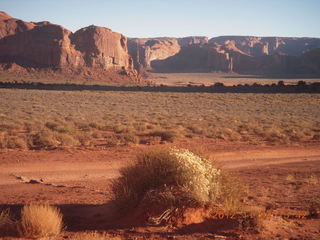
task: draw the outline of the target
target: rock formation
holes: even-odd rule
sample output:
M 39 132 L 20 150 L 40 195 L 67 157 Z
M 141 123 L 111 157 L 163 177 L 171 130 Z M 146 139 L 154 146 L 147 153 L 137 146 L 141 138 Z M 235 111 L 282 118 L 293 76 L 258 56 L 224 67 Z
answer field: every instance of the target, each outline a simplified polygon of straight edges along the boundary
M 227 54 L 220 53 L 213 48 L 207 45 L 200 45 L 194 44 L 186 47 L 182 47 L 180 52 L 175 55 L 165 59 L 161 60 L 152 61 L 151 65 L 154 70 L 155 68 L 157 72 L 200 72 L 223 71 L 228 71 L 229 63 Z
M 178 38 L 178 41 L 181 47 L 183 47 L 191 45 L 203 45 L 208 43 L 208 37 L 194 36 L 189 36 L 191 37 Z
M 25 22 L 21 20 L 12 18 L 12 17 L 4 12 L 1 12 L 0 10 L 0 39 L 4 37 L 29 30 L 33 28 L 34 28 L 35 24 L 33 23 Z
M 71 37 L 72 43 L 77 51 L 81 53 L 81 60 L 85 60 L 82 64 L 80 61 L 77 65 L 97 68 L 108 69 L 112 68 L 119 69 L 124 68 L 129 70 L 133 70 L 133 62 L 131 57 L 129 56 L 127 46 L 127 38 L 121 34 L 112 32 L 111 30 L 106 28 L 93 26 L 88 26 L 90 27 L 83 28 L 74 33 Z
M 91 26 L 83 28 L 73 33 L 61 26 L 46 22 L 26 22 L 13 18 L 4 12 L 0 12 L 0 71 L 23 71 L 27 72 L 31 69 L 48 69 L 61 72 L 76 74 L 84 74 L 89 77 L 93 78 L 97 76 L 102 79 L 109 75 L 116 76 L 111 71 L 122 74 L 130 79 L 138 79 L 136 69 L 141 73 L 147 70 L 158 72 L 205 72 L 214 71 L 233 72 L 251 74 L 320 74 L 320 64 L 319 59 L 320 39 L 314 38 L 253 37 L 249 36 L 227 36 L 212 38 L 194 36 L 182 38 L 132 38 L 128 39 L 121 34 L 113 32 L 109 29 L 103 27 Z
M 223 36 L 221 37 L 211 38 L 209 41 L 210 44 L 215 44 L 220 45 L 225 47 L 232 46 L 245 53 L 251 56 L 259 56 L 270 55 L 278 53 L 281 53 L 292 56 L 298 56 L 302 54 L 315 48 L 320 48 L 320 39 L 314 38 L 300 38 L 278 37 L 261 37 L 239 36 Z
M 179 44 L 177 39 L 171 38 L 163 38 L 143 39 L 133 38 L 128 40 L 129 54 L 133 57 L 134 63 L 136 69 L 150 69 L 152 61 L 165 59 L 174 55 L 178 53 L 181 48 Z
M 121 34 L 112 32 L 110 29 L 95 26 L 91 26 L 81 29 L 74 33 L 66 29 L 59 25 L 52 24 L 48 22 L 34 23 L 24 22 L 20 20 L 14 19 L 4 13 L 0 13 L 0 28 L 1 32 L 0 45 L 0 62 L 5 64 L 14 63 L 26 68 L 48 68 L 65 72 L 82 72 L 83 70 L 93 73 L 97 71 L 108 73 L 108 71 L 118 71 L 135 79 L 137 76 L 133 66 L 133 62 L 131 57 L 128 53 L 127 44 L 127 38 Z
M 136 69 L 145 68 L 157 72 L 203 72 L 214 71 L 233 72 L 251 74 L 278 74 L 297 73 L 318 74 L 320 65 L 315 66 L 312 62 L 306 60 L 305 53 L 320 47 L 320 39 L 314 38 L 292 38 L 270 37 L 225 36 L 210 39 L 209 42 L 206 37 L 168 38 L 164 40 L 160 38 L 152 39 L 129 39 L 135 43 L 129 45 L 129 51 L 133 57 Z M 170 45 L 174 51 L 168 51 L 167 41 L 175 44 Z M 149 47 L 149 42 L 156 43 L 153 47 Z M 306 61 L 311 67 L 307 67 Z

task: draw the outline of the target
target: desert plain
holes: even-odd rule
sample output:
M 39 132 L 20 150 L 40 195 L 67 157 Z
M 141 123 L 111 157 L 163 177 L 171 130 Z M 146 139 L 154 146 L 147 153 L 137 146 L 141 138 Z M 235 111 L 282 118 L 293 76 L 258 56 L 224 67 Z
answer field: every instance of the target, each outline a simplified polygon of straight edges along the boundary
M 0 200 L 1 209 L 9 209 L 17 219 L 22 205 L 33 203 L 48 203 L 59 207 L 63 215 L 64 230 L 57 239 L 318 239 L 320 226 L 319 216 L 320 192 L 320 161 L 319 134 L 320 98 L 318 94 L 277 94 L 187 93 L 103 91 L 60 91 L 1 89 L 1 109 Z M 231 174 L 245 187 L 242 208 L 235 218 L 223 212 L 204 215 L 199 211 L 190 212 L 179 225 L 160 224 L 156 226 L 143 223 L 136 213 L 130 211 L 123 217 L 117 216 L 112 197 L 111 182 L 119 176 L 119 169 L 129 164 L 138 153 L 151 149 L 167 149 L 173 147 L 187 149 L 200 153 L 216 163 L 225 171 Z
M 49 239 L 88 240 L 153 239 L 300 240 L 320 240 L 320 37 L 271 37 L 245 36 L 245 29 L 237 36 L 207 36 L 131 38 L 105 27 L 92 25 L 71 31 L 60 25 L 36 17 L 37 22 L 20 20 L 0 10 L 0 239 Z M 128 0 L 126 6 L 119 6 L 120 14 L 108 6 L 102 11 L 104 16 L 118 15 L 109 23 L 124 20 L 130 29 L 139 14 L 131 10 L 135 15 L 131 18 L 121 11 L 131 4 Z M 77 20 L 70 17 L 75 8 L 71 3 L 68 26 Z M 38 7 L 38 2 L 30 14 L 34 20 Z M 184 29 L 188 24 L 173 20 L 170 25 L 179 22 Z M 274 12 L 259 8 L 258 14 Z M 210 11 L 207 19 L 217 16 Z M 55 12 L 44 3 L 46 11 Z M 182 13 L 180 4 L 175 14 Z M 212 26 L 207 26 L 212 35 Z M 148 29 L 159 30 L 154 26 Z

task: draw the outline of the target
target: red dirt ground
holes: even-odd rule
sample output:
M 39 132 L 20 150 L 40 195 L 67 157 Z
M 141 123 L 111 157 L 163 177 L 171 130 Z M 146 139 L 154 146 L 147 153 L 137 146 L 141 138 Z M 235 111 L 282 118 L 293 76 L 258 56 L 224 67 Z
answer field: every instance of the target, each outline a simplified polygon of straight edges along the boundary
M 319 144 L 298 144 L 294 146 L 255 146 L 238 143 L 222 143 L 200 139 L 196 140 L 187 140 L 174 144 L 166 144 L 165 148 L 172 145 L 198 150 L 208 156 L 247 185 L 248 190 L 245 200 L 245 211 L 250 213 L 247 217 L 232 219 L 225 217 L 221 219 L 202 219 L 199 210 L 195 211 L 190 215 L 194 219 L 187 225 L 181 225 L 177 228 L 156 226 L 140 226 L 135 223 L 139 222 L 129 214 L 126 221 L 114 219 L 114 209 L 111 202 L 110 181 L 118 176 L 118 170 L 134 157 L 137 152 L 143 150 L 147 146 L 133 146 L 110 148 L 104 150 L 72 149 L 45 151 L 10 151 L 0 152 L 0 209 L 11 208 L 13 213 L 19 212 L 21 205 L 32 202 L 47 202 L 58 205 L 64 215 L 64 220 L 67 230 L 61 235 L 61 239 L 81 239 L 77 234 L 81 232 L 95 230 L 101 233 L 107 233 L 109 237 L 117 239 L 292 239 L 320 239 L 320 219 L 314 216 L 309 217 L 309 208 L 316 197 L 320 198 L 320 151 Z M 248 216 L 257 212 L 270 214 L 255 219 Z M 34 179 L 35 184 L 25 183 Z

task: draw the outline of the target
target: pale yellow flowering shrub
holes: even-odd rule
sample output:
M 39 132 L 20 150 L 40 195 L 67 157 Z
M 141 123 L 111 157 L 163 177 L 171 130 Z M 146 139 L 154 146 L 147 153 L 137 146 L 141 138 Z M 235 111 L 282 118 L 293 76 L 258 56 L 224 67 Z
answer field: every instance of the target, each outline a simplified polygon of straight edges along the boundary
M 152 204 L 156 206 L 165 205 L 169 208 L 192 207 L 208 205 L 231 208 L 239 205 L 242 192 L 239 184 L 225 174 L 209 160 L 193 153 L 186 149 L 171 148 L 167 150 L 149 151 L 139 154 L 134 162 L 130 165 L 120 170 L 120 177 L 112 182 L 112 187 L 115 202 L 118 206 L 119 210 L 125 212 L 130 209 L 134 208 L 141 204 L 145 206 Z
M 177 162 L 178 168 L 177 170 L 183 172 L 182 176 L 184 184 L 183 186 L 190 191 L 196 196 L 198 200 L 205 202 L 216 199 L 219 194 L 221 187 L 221 183 L 220 179 L 221 175 L 221 170 L 217 168 L 210 162 L 206 159 L 199 156 L 186 149 L 181 149 L 173 148 L 168 151 L 174 157 Z

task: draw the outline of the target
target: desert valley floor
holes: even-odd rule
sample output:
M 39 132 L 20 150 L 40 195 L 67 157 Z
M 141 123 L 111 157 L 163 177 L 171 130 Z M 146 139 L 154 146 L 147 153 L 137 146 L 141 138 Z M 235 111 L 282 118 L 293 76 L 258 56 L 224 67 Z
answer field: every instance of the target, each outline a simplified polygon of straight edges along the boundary
M 117 176 L 119 168 L 127 163 L 134 156 L 137 151 L 141 151 L 144 147 L 120 147 L 112 149 L 98 151 L 74 149 L 46 151 L 14 151 L 2 152 L 0 156 L 1 162 L 0 174 L 1 184 L 0 206 L 4 208 L 9 207 L 16 211 L 23 204 L 36 201 L 41 202 L 47 201 L 60 207 L 64 215 L 64 220 L 67 227 L 66 231 L 62 234 L 61 239 L 83 239 L 80 232 L 89 231 L 97 231 L 94 239 L 102 239 L 104 233 L 111 239 L 215 239 L 215 235 L 224 239 L 256 239 L 257 235 L 263 239 L 317 239 L 319 235 L 320 223 L 319 219 L 308 217 L 310 205 L 313 199 L 320 194 L 319 182 L 320 168 L 320 152 L 318 144 L 299 145 L 288 147 L 272 147 L 268 146 L 260 147 L 241 144 L 219 143 L 201 140 L 191 141 L 187 139 L 176 144 L 181 147 L 191 147 L 195 144 L 201 144 L 208 155 L 220 163 L 222 167 L 235 175 L 248 186 L 248 194 L 245 200 L 245 207 L 251 211 L 264 211 L 268 208 L 275 216 L 269 219 L 263 219 L 260 227 L 259 234 L 250 228 L 241 227 L 230 219 L 200 222 L 195 213 L 194 219 L 189 221 L 194 223 L 179 229 L 162 227 L 140 226 L 135 226 L 135 219 L 130 218 L 132 226 L 127 222 L 113 219 L 113 204 L 109 202 L 111 193 L 109 187 L 110 181 Z M 277 217 L 276 214 L 283 215 L 287 213 L 289 217 Z
M 0 189 L 0 210 L 9 209 L 17 219 L 22 205 L 30 203 L 48 203 L 58 206 L 62 211 L 65 228 L 57 239 L 205 239 L 293 239 L 318 240 L 320 235 L 320 222 L 319 218 L 320 192 L 319 103 L 319 94 L 220 94 L 198 93 L 159 93 L 25 90 L 0 89 L 1 99 L 7 100 L 0 103 L 1 116 Z M 189 212 L 183 223 L 175 225 L 155 225 L 142 224 L 137 213 L 129 212 L 123 217 L 117 217 L 111 197 L 111 182 L 119 176 L 119 169 L 132 161 L 138 153 L 148 149 L 173 148 L 182 148 L 201 153 L 232 175 L 246 187 L 242 210 L 233 218 L 227 215 L 206 212 L 202 209 Z M 15 239 L 15 236 L 3 236 L 3 239 Z

